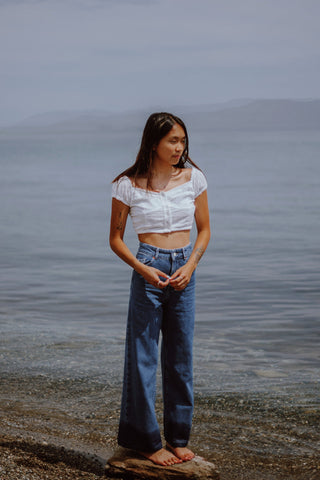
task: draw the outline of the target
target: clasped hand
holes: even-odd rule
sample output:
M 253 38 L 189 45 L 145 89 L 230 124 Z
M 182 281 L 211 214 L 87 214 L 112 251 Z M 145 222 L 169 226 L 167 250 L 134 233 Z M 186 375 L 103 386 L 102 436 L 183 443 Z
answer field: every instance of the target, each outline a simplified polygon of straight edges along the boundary
M 181 267 L 170 277 L 162 271 L 151 266 L 145 266 L 147 267 L 146 271 L 142 274 L 145 279 L 151 284 L 160 289 L 165 287 L 170 284 L 176 291 L 183 290 L 187 286 L 190 280 L 192 273 L 192 269 L 186 265 Z

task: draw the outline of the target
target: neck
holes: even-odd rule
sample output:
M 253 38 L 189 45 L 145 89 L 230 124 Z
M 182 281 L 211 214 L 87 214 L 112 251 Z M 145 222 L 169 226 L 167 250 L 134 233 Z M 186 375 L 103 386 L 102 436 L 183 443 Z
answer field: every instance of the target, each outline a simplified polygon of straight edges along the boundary
M 156 177 L 170 177 L 173 173 L 175 171 L 175 167 L 169 164 L 158 163 L 157 161 L 154 161 L 152 167 L 152 176 Z
M 158 164 L 155 162 L 152 169 L 151 176 L 151 184 L 152 188 L 156 191 L 160 191 L 166 188 L 172 177 L 175 170 L 175 167 L 168 165 Z

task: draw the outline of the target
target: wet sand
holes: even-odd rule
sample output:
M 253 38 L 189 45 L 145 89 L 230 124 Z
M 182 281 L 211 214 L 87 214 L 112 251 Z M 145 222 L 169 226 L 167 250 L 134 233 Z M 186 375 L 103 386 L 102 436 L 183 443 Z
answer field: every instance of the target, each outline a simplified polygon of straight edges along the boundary
M 15 377 L 3 374 L 1 378 L 0 407 L 1 418 L 0 423 L 0 478 L 7 480 L 96 479 L 104 476 L 104 464 L 115 449 L 120 397 L 118 389 L 83 379 L 71 379 L 57 380 L 43 375 Z M 320 480 L 320 416 L 319 385 L 301 385 L 299 389 L 283 395 L 276 392 L 251 394 L 224 393 L 208 396 L 196 395 L 193 429 L 191 445 L 197 453 L 218 466 L 223 480 Z M 157 407 L 161 423 L 161 405 L 159 400 Z

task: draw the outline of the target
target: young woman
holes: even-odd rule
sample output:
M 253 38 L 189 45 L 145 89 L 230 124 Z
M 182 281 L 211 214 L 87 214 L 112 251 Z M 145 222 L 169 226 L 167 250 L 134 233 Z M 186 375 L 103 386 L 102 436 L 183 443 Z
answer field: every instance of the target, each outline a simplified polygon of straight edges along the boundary
M 209 242 L 210 230 L 206 180 L 203 174 L 188 156 L 188 137 L 186 128 L 182 120 L 170 113 L 154 113 L 148 119 L 144 130 L 140 149 L 135 163 L 115 178 L 113 183 L 110 246 L 119 257 L 133 268 L 128 315 L 123 389 L 118 441 L 119 445 L 135 450 L 156 464 L 169 465 L 193 459 L 194 453 L 187 448 L 191 427 L 193 407 L 192 364 L 192 349 L 194 322 L 195 269 Z M 156 376 L 158 353 L 158 343 L 160 330 L 162 334 L 161 356 L 164 411 L 164 433 L 167 448 L 163 448 L 155 412 Z M 123 239 L 128 213 L 131 218 L 140 243 L 136 258 L 130 251 Z M 194 246 L 190 245 L 190 232 L 194 217 L 196 222 L 197 236 Z

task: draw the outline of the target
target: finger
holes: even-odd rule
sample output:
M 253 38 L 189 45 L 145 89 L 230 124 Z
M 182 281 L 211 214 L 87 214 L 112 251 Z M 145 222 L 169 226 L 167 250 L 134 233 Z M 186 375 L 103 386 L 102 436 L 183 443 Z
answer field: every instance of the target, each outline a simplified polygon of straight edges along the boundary
M 183 281 L 176 283 L 178 284 L 171 284 L 175 290 L 181 290 L 185 289 L 189 282 L 187 279 L 186 279 L 182 280 Z
M 179 274 L 175 273 L 175 274 L 171 276 L 170 281 L 171 282 L 172 282 L 176 283 L 181 281 L 181 276 Z
M 170 277 L 165 273 L 157 269 L 156 272 L 157 275 L 162 278 L 165 278 L 166 280 L 172 278 Z
M 157 282 L 153 285 L 157 288 L 162 289 L 166 287 L 168 285 L 163 282 L 159 281 Z
M 163 288 L 167 286 L 169 284 L 169 280 L 171 279 L 168 278 L 164 281 L 163 281 L 159 278 L 155 284 L 155 286 L 159 288 Z
M 176 280 L 176 278 L 178 278 L 180 276 L 179 271 L 176 271 L 171 277 L 172 280 Z
M 177 276 L 173 281 L 171 276 L 170 283 L 171 285 L 176 286 L 180 286 L 184 283 L 185 279 L 185 278 L 181 276 Z
M 167 275 L 160 271 L 158 273 L 157 271 L 158 277 L 157 286 L 161 286 L 164 287 L 168 285 L 170 280 L 170 277 Z

